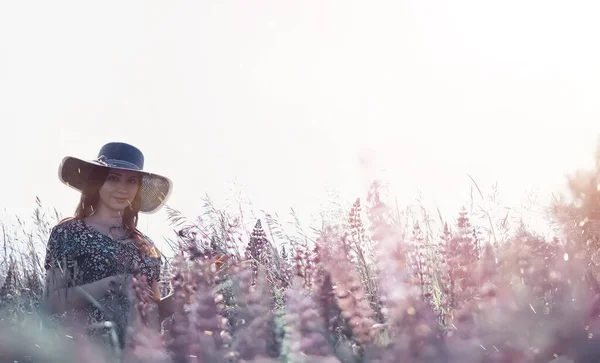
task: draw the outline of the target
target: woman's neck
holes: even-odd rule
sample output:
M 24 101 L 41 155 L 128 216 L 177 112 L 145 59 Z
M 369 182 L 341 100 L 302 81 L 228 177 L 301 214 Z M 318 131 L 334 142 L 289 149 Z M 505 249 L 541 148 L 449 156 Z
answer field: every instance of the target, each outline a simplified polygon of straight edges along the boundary
M 101 205 L 99 205 L 97 210 L 87 218 L 87 220 L 99 224 L 110 227 L 122 226 L 123 222 L 123 211 L 117 211 L 109 209 Z

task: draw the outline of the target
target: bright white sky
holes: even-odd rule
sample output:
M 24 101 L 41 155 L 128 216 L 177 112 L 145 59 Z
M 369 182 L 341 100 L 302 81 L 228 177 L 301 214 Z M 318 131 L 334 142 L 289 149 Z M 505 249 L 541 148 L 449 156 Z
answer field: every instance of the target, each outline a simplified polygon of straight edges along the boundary
M 106 141 L 127 141 L 146 153 L 146 169 L 172 177 L 176 187 L 169 204 L 191 216 L 198 214 L 204 193 L 222 203 L 232 180 L 241 184 L 256 208 L 285 214 L 290 206 L 304 214 L 318 211 L 327 187 L 337 189 L 348 202 L 366 195 L 365 183 L 373 176 L 385 177 L 402 202 L 410 202 L 420 188 L 428 202 L 435 202 L 452 218 L 469 196 L 469 172 L 487 191 L 496 180 L 506 203 L 519 203 L 533 187 L 544 197 L 564 184 L 564 174 L 592 162 L 596 139 L 600 132 L 600 21 L 600 2 L 511 0 L 494 2 L 476 0 L 428 1 L 147 1 L 5 1 L 0 4 L 0 156 L 4 169 L 0 205 L 9 214 L 30 215 L 36 195 L 68 216 L 74 210 L 78 195 L 58 181 L 57 168 L 62 156 L 71 155 L 92 159 Z M 163 212 L 144 219 L 155 240 L 167 229 Z M 375 160 L 373 168 L 364 168 L 360 160 Z

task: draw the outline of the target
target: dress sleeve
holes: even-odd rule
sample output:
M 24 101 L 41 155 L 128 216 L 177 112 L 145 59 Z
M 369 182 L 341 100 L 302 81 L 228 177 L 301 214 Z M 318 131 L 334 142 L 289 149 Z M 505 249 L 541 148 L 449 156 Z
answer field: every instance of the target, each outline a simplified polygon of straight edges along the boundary
M 67 286 L 73 286 L 76 275 L 76 266 L 73 248 L 70 248 L 70 240 L 69 230 L 66 226 L 60 225 L 56 225 L 51 231 L 46 248 L 46 254 L 44 264 L 46 272 L 52 268 L 57 268 L 67 276 Z
M 160 252 L 152 240 L 148 236 L 143 235 L 150 247 L 150 256 L 146 257 L 146 266 L 147 268 L 145 272 L 147 276 L 149 283 L 160 280 L 161 275 L 162 259 Z
M 160 281 L 161 276 L 162 260 L 160 253 L 157 258 L 156 258 L 152 268 L 153 272 L 152 274 L 153 276 L 152 281 Z
M 64 268 L 63 262 L 66 258 L 66 253 L 64 239 L 64 235 L 61 233 L 63 229 L 56 226 L 52 228 L 47 244 L 46 251 L 44 266 L 46 270 L 48 270 L 53 267 Z

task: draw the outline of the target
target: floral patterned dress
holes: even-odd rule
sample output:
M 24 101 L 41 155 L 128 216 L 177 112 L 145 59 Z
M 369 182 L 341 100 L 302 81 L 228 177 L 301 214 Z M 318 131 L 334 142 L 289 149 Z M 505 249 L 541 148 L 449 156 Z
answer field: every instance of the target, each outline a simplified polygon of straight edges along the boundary
M 149 285 L 160 278 L 161 259 L 153 243 L 147 236 L 143 235 L 148 244 L 149 250 L 157 253 L 142 254 L 137 245 L 130 239 L 116 240 L 102 233 L 90 226 L 83 219 L 72 219 L 59 224 L 52 229 L 47 246 L 45 261 L 46 270 L 55 267 L 66 268 L 69 277 L 68 282 L 68 287 L 83 285 L 111 276 L 134 273 L 134 266 L 138 266 L 141 273 L 145 275 Z M 90 303 L 85 308 L 71 309 L 59 316 L 55 315 L 50 315 L 50 321 L 57 323 L 65 322 L 67 316 L 87 327 L 110 320 L 102 311 Z

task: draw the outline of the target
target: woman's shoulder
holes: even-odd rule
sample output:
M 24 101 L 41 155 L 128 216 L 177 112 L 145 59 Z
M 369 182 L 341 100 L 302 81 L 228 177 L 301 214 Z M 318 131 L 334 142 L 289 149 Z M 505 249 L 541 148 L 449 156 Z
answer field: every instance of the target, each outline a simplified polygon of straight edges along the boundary
M 78 220 L 71 218 L 65 218 L 52 227 L 50 233 L 46 246 L 46 268 L 50 267 L 50 261 L 54 259 L 60 259 L 68 255 L 72 255 L 76 253 L 78 244 L 74 243 L 71 243 L 72 239 L 77 238 L 75 234 L 77 230 Z
M 75 231 L 80 229 L 81 225 L 80 220 L 73 217 L 69 217 L 61 220 L 56 223 L 51 229 L 51 235 L 62 234 Z
M 156 246 L 153 240 L 146 234 L 137 229 L 136 232 L 136 233 L 141 240 L 148 245 L 154 247 Z
M 82 248 L 79 241 L 90 241 L 99 238 L 98 235 L 93 233 L 82 219 L 70 217 L 60 220 L 57 224 L 52 227 L 49 238 L 49 242 L 57 246 L 62 246 L 72 252 Z
M 141 232 L 138 228 L 137 233 L 142 240 L 147 246 L 149 250 L 148 250 L 150 257 L 157 258 L 155 259 L 161 260 L 161 254 L 157 247 L 157 246 L 153 240 L 146 234 L 142 232 Z

